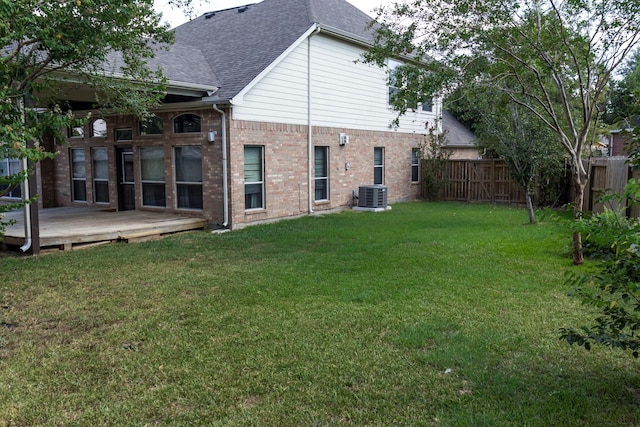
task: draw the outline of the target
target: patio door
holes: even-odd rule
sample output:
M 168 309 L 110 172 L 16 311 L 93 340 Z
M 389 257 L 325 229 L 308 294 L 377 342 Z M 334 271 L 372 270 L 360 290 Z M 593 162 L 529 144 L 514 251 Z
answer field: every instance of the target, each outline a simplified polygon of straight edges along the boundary
M 135 210 L 135 190 L 134 167 L 134 159 L 132 147 L 117 147 L 118 183 L 118 209 L 123 211 L 126 210 Z

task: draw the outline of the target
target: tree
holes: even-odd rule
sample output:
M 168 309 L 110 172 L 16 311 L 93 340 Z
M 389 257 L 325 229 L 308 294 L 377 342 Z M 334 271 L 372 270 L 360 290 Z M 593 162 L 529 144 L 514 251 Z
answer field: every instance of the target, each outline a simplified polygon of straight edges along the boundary
M 613 81 L 606 113 L 603 120 L 610 125 L 616 125 L 621 121 L 640 114 L 640 109 L 639 105 L 640 97 L 640 49 L 637 49 L 625 64 L 621 68 L 620 72 L 622 79 Z
M 479 147 L 483 148 L 496 154 L 506 162 L 511 176 L 524 191 L 530 223 L 535 223 L 535 216 L 532 199 L 536 191 L 536 180 L 544 171 L 557 174 L 562 172 L 562 153 L 557 144 L 551 143 L 555 136 L 547 127 L 520 106 L 512 103 L 506 104 L 495 103 L 487 106 L 476 131 Z
M 427 124 L 428 135 L 425 135 L 423 143 L 418 146 L 419 156 L 422 166 L 422 180 L 424 192 L 424 197 L 428 200 L 436 200 L 448 182 L 447 173 L 447 168 L 448 162 L 453 153 L 447 149 L 446 131 L 440 131 L 441 126 L 438 119 L 432 125 Z
M 374 45 L 365 56 L 366 61 L 383 67 L 388 57 L 411 58 L 403 67 L 403 93 L 409 95 L 393 104 L 401 115 L 419 99 L 424 99 L 442 87 L 450 88 L 462 82 L 473 83 L 478 86 L 489 87 L 508 97 L 509 101 L 528 111 L 556 135 L 555 142 L 563 147 L 570 161 L 574 200 L 574 217 L 581 218 L 588 171 L 583 162 L 583 153 L 594 136 L 601 105 L 612 74 L 640 41 L 640 4 L 635 0 L 583 0 L 579 1 L 535 0 L 520 2 L 512 0 L 415 0 L 379 9 Z M 573 232 L 573 260 L 575 264 L 583 264 L 581 234 Z
M 508 98 L 495 90 L 471 85 L 467 87 L 463 86 L 457 88 L 447 102 L 447 109 L 460 115 L 476 135 L 478 148 L 485 152 L 503 159 L 507 165 L 511 176 L 524 191 L 530 223 L 536 222 L 532 197 L 537 194 L 539 199 L 552 197 L 549 202 L 555 202 L 558 197 L 556 184 L 564 179 L 564 152 L 559 144 L 554 144 L 555 134 L 527 110 L 516 104 L 510 103 Z M 539 184 L 545 182 L 544 191 Z
M 25 170 L 9 170 L 0 172 L 0 195 L 5 194 L 24 181 L 38 161 L 54 154 L 45 152 L 41 143 L 45 135 L 54 136 L 58 142 L 64 141 L 66 128 L 76 125 L 78 120 L 68 105 L 61 101 L 65 99 L 64 86 L 67 79 L 82 83 L 96 92 L 96 108 L 141 114 L 161 99 L 163 92 L 162 72 L 148 68 L 147 62 L 161 46 L 172 42 L 173 36 L 166 25 L 160 25 L 160 16 L 153 12 L 153 0 L 0 0 L 0 83 L 0 158 L 28 160 L 30 166 Z M 0 206 L 0 213 L 22 206 L 29 201 Z M 0 236 L 6 224 L 0 222 Z

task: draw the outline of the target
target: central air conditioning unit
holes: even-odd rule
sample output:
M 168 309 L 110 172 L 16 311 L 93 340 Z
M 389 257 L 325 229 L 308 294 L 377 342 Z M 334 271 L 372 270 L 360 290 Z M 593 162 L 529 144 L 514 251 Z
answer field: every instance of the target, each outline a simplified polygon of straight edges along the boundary
M 359 189 L 358 203 L 358 207 L 371 208 L 387 208 L 387 187 L 382 185 L 367 185 L 365 186 L 360 186 Z

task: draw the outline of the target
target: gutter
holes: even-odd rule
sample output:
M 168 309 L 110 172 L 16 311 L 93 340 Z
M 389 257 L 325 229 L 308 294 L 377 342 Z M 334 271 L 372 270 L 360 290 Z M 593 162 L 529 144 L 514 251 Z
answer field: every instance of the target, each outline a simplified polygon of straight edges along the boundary
M 311 73 L 312 69 L 311 64 L 311 37 L 316 34 L 319 34 L 321 30 L 319 26 L 316 26 L 315 30 L 307 37 L 308 50 L 307 67 L 307 109 L 308 145 L 308 200 L 308 213 L 313 214 L 313 199 L 312 195 L 313 187 L 313 167 L 314 161 L 313 152 L 312 123 L 312 92 Z
M 29 188 L 29 179 L 26 175 L 23 185 L 23 200 L 25 201 L 25 205 L 23 206 L 24 212 L 24 221 L 25 241 L 23 245 L 19 248 L 24 254 L 30 249 L 32 245 L 31 224 L 31 214 L 29 206 L 26 202 L 30 199 Z M 27 171 L 28 164 L 26 158 L 22 158 L 22 170 Z
M 227 136 L 226 115 L 223 110 L 219 109 L 218 104 L 212 104 L 213 110 L 221 114 L 221 121 L 222 133 L 221 137 L 222 141 L 222 153 L 223 175 L 223 227 L 227 228 L 229 223 L 229 199 L 228 195 L 229 191 L 228 186 L 228 178 L 227 176 L 228 172 L 227 149 Z

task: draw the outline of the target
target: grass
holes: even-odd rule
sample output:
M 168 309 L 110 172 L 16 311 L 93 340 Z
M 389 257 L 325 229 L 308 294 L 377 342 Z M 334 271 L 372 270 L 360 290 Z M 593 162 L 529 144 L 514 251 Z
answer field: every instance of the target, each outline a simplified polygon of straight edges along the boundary
M 559 327 L 586 324 L 593 315 L 565 294 L 564 273 L 571 267 L 568 233 L 553 222 L 525 226 L 526 212 L 516 208 L 442 203 L 408 203 L 379 214 L 349 212 L 297 219 L 220 234 L 204 232 L 177 235 L 157 242 L 113 245 L 69 253 L 57 253 L 29 258 L 0 258 L 0 425 L 82 425 L 331 426 L 352 425 L 533 426 L 640 425 L 640 369 L 630 355 L 599 347 L 590 352 L 568 346 L 557 338 Z

